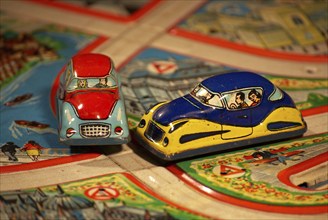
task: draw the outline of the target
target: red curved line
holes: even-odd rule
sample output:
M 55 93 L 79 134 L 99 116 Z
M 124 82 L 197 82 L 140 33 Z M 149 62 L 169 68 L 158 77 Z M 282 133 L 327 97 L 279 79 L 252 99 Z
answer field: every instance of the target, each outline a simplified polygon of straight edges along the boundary
M 291 176 L 295 174 L 303 171 L 320 164 L 326 162 L 328 158 L 328 152 L 326 152 L 317 156 L 302 162 L 283 170 L 279 172 L 277 176 L 280 181 L 285 184 L 292 187 L 299 189 L 306 190 L 306 189 L 299 187 L 295 185 L 291 182 L 290 177 Z
M 56 78 L 55 79 L 51 88 L 50 95 L 50 106 L 52 111 L 55 116 L 56 114 L 56 103 L 55 105 L 56 94 L 59 84 L 60 77 L 65 67 L 65 65 L 60 71 Z M 90 52 L 97 47 L 107 40 L 108 40 L 108 37 L 101 36 L 96 39 L 96 40 L 89 44 L 84 48 L 80 50 L 77 54 L 81 54 Z
M 308 109 L 301 110 L 302 116 L 304 117 L 313 115 L 323 113 L 328 112 L 328 105 L 325 105 L 321 106 Z
M 193 214 L 207 218 L 214 219 L 201 213 L 189 209 L 182 206 L 178 204 L 176 204 L 169 200 L 161 196 L 155 192 L 147 186 L 141 182 L 135 177 L 131 174 L 127 173 L 120 173 L 122 174 L 128 178 L 129 180 L 142 189 L 147 193 L 164 202 L 178 208 L 179 209 L 186 211 Z
M 81 154 L 69 156 L 65 156 L 65 157 L 51 159 L 23 164 L 16 165 L 0 166 L 0 174 L 11 173 L 21 171 L 25 171 L 34 169 L 38 169 L 61 164 L 65 164 L 94 158 L 98 157 L 102 154 L 93 153 L 89 153 L 87 154 Z
M 215 199 L 238 206 L 259 210 L 269 212 L 289 214 L 314 214 L 325 213 L 328 211 L 326 206 L 283 206 L 267 204 L 258 203 L 240 199 L 217 192 L 210 188 L 203 185 L 185 173 L 179 168 L 175 165 L 170 165 L 166 168 L 187 184 L 194 188 L 200 192 L 205 194 Z
M 120 15 L 112 14 L 108 12 L 104 12 L 95 10 L 94 9 L 84 8 L 79 6 L 73 5 L 68 4 L 64 2 L 60 2 L 48 0 L 25 0 L 38 4 L 46 5 L 47 6 L 78 13 L 81 14 L 85 14 L 96 17 L 100 18 L 113 20 L 121 22 L 129 22 L 137 20 L 139 18 L 149 11 L 158 4 L 161 0 L 153 0 L 147 4 L 139 10 L 129 16 Z
M 188 31 L 177 27 L 170 30 L 171 34 L 203 42 L 217 46 L 219 46 L 240 51 L 257 55 L 275 58 L 293 60 L 299 61 L 318 62 L 328 62 L 328 56 L 321 55 L 315 56 L 303 55 L 287 53 L 279 52 L 275 51 L 271 51 L 259 48 L 243 45 L 235 43 L 222 39 L 212 37 L 203 35 L 199 33 Z

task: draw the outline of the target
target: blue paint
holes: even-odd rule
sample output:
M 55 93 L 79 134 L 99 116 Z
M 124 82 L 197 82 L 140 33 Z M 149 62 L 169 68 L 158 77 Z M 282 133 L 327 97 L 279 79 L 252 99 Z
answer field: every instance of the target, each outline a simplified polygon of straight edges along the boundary
M 57 123 L 50 106 L 50 93 L 54 81 L 60 71 L 70 58 L 85 46 L 91 42 L 95 38 L 77 33 L 37 32 L 38 37 L 50 37 L 55 41 L 60 42 L 63 46 L 57 53 L 61 57 L 57 60 L 53 61 L 42 61 L 27 72 L 20 75 L 8 86 L 1 90 L 0 110 L 1 114 L 0 120 L 1 124 L 0 139 L 0 144 L 10 141 L 21 147 L 29 140 L 33 140 L 37 142 L 42 146 L 46 148 L 68 148 L 59 143 L 57 132 Z M 14 121 L 15 120 L 35 121 L 46 124 L 49 124 L 51 128 L 49 133 L 40 134 L 23 128 L 18 128 L 18 130 L 23 136 L 19 136 L 16 131 L 17 138 L 14 137 L 9 129 Z M 31 99 L 16 106 L 6 107 L 4 103 L 20 95 L 26 94 L 27 93 L 31 93 L 34 95 Z

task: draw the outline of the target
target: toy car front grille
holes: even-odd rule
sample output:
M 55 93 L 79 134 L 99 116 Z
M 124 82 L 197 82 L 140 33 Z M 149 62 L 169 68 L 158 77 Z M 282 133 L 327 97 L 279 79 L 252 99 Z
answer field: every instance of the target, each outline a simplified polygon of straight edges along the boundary
M 145 135 L 147 138 L 156 142 L 158 142 L 163 138 L 164 132 L 163 130 L 158 127 L 155 123 L 151 122 L 150 122 L 148 127 L 145 133 Z
M 84 124 L 80 125 L 80 133 L 82 137 L 89 138 L 104 138 L 109 136 L 110 134 L 110 125 L 106 124 Z

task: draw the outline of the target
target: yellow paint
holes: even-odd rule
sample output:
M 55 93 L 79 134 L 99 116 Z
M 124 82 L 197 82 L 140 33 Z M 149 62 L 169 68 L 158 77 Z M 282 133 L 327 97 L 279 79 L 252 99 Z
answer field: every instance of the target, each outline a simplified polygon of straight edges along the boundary
M 301 127 L 294 127 L 277 131 L 271 131 L 267 129 L 267 125 L 271 122 L 293 122 L 302 124 L 302 129 L 306 126 L 302 119 L 301 113 L 297 109 L 293 108 L 283 107 L 275 110 L 260 124 L 252 128 L 223 125 L 205 120 L 195 119 L 183 119 L 173 122 L 173 125 L 183 121 L 188 121 L 187 123 L 173 132 L 169 133 L 170 128 L 174 125 L 163 126 L 153 121 L 157 126 L 163 130 L 165 134 L 160 142 L 153 142 L 148 140 L 144 135 L 149 123 L 152 119 L 153 114 L 155 110 L 165 103 L 161 103 L 153 108 L 148 114 L 142 117 L 147 123 L 143 128 L 137 127 L 137 135 L 150 146 L 168 156 L 185 151 L 214 145 L 230 143 L 237 141 L 252 139 L 259 137 L 293 131 L 301 129 Z M 233 131 L 222 135 L 214 135 L 201 138 L 182 144 L 179 141 L 180 137 L 187 134 L 191 134 L 214 131 L 220 131 L 223 129 Z M 169 144 L 165 147 L 163 145 L 163 141 L 166 136 L 169 140 Z

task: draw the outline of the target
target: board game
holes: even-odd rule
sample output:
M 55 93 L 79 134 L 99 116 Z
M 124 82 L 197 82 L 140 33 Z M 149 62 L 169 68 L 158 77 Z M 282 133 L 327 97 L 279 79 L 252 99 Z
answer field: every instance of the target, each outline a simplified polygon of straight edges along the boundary
M 0 219 L 218 219 L 327 219 L 328 205 L 327 181 L 328 111 L 328 61 L 327 32 L 328 4 L 327 0 L 309 1 L 248 1 L 202 0 L 168 1 L 164 0 L 110 1 L 87 0 L 83 1 L 43 0 L 1 0 L 0 11 L 1 30 L 0 99 L 1 122 L 0 139 Z M 143 114 L 157 103 L 175 99 L 189 93 L 199 82 L 213 75 L 239 71 L 250 71 L 258 73 L 289 94 L 307 123 L 307 131 L 300 137 L 279 141 L 273 141 L 171 162 L 159 160 L 136 141 L 134 132 Z M 111 57 L 120 76 L 131 137 L 131 141 L 127 144 L 109 146 L 67 146 L 58 141 L 56 96 L 62 71 L 73 55 L 85 53 L 100 53 Z M 38 154 L 32 153 L 28 148 L 29 143 L 38 143 Z

